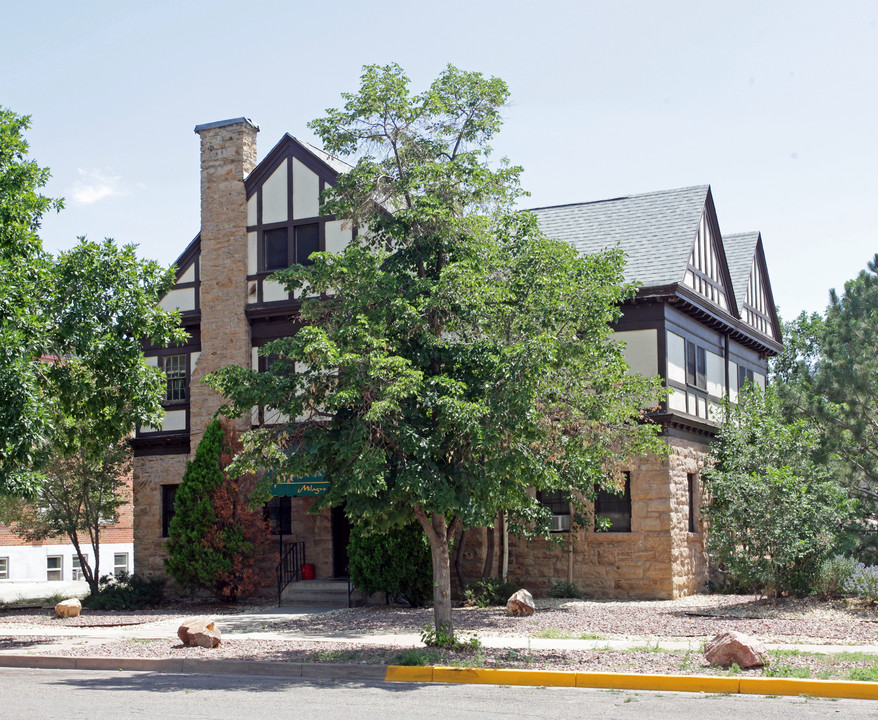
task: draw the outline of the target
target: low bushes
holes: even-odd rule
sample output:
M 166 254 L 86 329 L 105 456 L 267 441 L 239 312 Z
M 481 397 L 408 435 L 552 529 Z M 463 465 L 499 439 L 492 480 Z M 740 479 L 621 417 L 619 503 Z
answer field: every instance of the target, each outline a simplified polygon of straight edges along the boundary
M 121 573 L 117 576 L 107 575 L 101 577 L 99 583 L 99 592 L 88 596 L 81 601 L 85 607 L 95 610 L 136 610 L 160 604 L 164 598 L 164 587 L 166 583 L 165 578 L 145 578 L 141 576 Z

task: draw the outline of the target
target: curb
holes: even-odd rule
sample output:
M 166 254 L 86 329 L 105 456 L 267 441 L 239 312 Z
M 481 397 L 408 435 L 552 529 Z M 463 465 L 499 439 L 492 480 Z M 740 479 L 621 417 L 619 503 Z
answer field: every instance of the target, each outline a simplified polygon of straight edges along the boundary
M 861 699 L 878 699 L 878 683 L 870 682 L 818 680 L 783 678 L 751 678 L 720 676 L 678 675 L 645 675 L 622 673 L 604 673 L 494 669 L 483 669 L 431 666 L 416 667 L 404 666 L 388 666 L 384 679 L 388 681 L 548 686 L 686 692 L 782 695 Z
M 648 675 L 617 673 L 467 668 L 436 666 L 395 666 L 322 663 L 293 663 L 191 658 L 173 659 L 38 656 L 32 655 L 0 655 L 0 666 L 37 669 L 145 671 L 171 673 L 257 675 L 292 678 L 430 683 L 515 685 L 712 693 L 778 695 L 878 700 L 878 683 L 868 682 L 775 678 L 757 678 L 691 675 Z
M 20 655 L 0 655 L 0 667 L 12 667 L 38 669 L 145 671 L 168 673 L 259 675 L 309 679 L 362 680 L 383 681 L 387 670 L 384 665 L 359 665 L 324 663 L 296 663 L 184 658 L 180 659 L 168 658 L 157 659 L 137 658 L 77 657 Z

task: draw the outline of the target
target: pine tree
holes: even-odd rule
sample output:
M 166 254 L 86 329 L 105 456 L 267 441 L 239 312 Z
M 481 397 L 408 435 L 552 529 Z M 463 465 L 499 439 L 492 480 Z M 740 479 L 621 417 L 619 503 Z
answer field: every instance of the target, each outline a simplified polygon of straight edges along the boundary
M 235 430 L 215 419 L 207 428 L 192 460 L 188 463 L 175 499 L 174 516 L 170 524 L 166 569 L 183 590 L 206 589 L 220 599 L 234 602 L 251 594 L 259 585 L 260 576 L 256 564 L 270 533 L 261 508 L 251 509 L 248 501 L 257 481 L 251 474 L 232 478 L 224 471 L 241 447 Z

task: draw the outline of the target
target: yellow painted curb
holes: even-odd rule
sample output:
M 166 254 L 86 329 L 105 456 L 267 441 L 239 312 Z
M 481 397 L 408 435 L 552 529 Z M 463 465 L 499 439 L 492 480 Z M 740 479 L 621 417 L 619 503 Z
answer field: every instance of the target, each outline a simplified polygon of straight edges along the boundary
M 798 679 L 786 678 L 757 678 L 729 676 L 677 675 L 644 675 L 628 673 L 603 673 L 446 667 L 440 666 L 387 666 L 385 680 L 392 681 L 574 687 L 602 689 L 616 689 L 685 692 L 732 693 L 848 698 L 859 699 L 878 699 L 878 683 L 868 682 Z
M 870 682 L 822 680 L 783 678 L 742 678 L 740 680 L 740 693 L 770 695 L 807 695 L 815 697 L 828 697 L 866 699 L 878 699 L 878 683 Z
M 576 687 L 644 690 L 657 690 L 683 692 L 738 693 L 740 678 L 736 677 L 714 676 L 680 676 L 621 673 L 601 673 L 580 672 L 576 674 Z
M 385 680 L 390 681 L 425 682 L 429 682 L 433 681 L 433 666 L 388 666 L 386 671 Z

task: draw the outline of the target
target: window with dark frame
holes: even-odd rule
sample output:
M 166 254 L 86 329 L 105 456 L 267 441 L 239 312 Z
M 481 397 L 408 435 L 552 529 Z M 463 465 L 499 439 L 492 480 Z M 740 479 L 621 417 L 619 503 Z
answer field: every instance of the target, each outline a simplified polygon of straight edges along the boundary
M 184 353 L 180 355 L 168 355 L 163 358 L 163 367 L 166 377 L 166 394 L 165 399 L 167 403 L 178 403 L 187 401 L 186 372 L 187 357 Z
M 176 494 L 180 484 L 161 485 L 161 499 L 162 537 L 168 537 L 171 521 L 174 516 L 174 507 Z
M 309 223 L 295 226 L 291 228 L 285 227 L 263 230 L 263 263 L 265 271 L 273 271 L 287 268 L 294 264 L 305 265 L 313 264 L 309 257 L 313 253 L 319 251 L 319 223 Z
M 754 372 L 753 370 L 740 365 L 738 367 L 738 388 L 741 389 L 744 387 L 747 382 L 754 383 Z
M 688 385 L 704 390 L 707 388 L 706 377 L 706 349 L 688 340 L 686 342 L 686 381 Z
M 688 487 L 688 499 L 689 503 L 688 514 L 688 532 L 693 533 L 698 532 L 697 526 L 696 507 L 696 492 L 697 476 L 692 473 L 687 473 Z
M 291 497 L 288 496 L 272 497 L 269 502 L 264 505 L 264 514 L 266 519 L 270 524 L 272 535 L 290 535 L 292 532 L 291 509 Z
M 552 532 L 569 532 L 571 524 L 570 511 L 570 497 L 561 491 L 537 491 L 537 500 L 551 511 L 553 517 L 551 529 Z
M 598 529 L 597 520 L 601 518 L 609 520 L 611 525 L 602 532 L 631 532 L 631 505 L 630 482 L 630 472 L 625 472 L 624 488 L 617 491 L 610 491 L 602 489 L 596 487 L 595 508 L 596 530 Z

